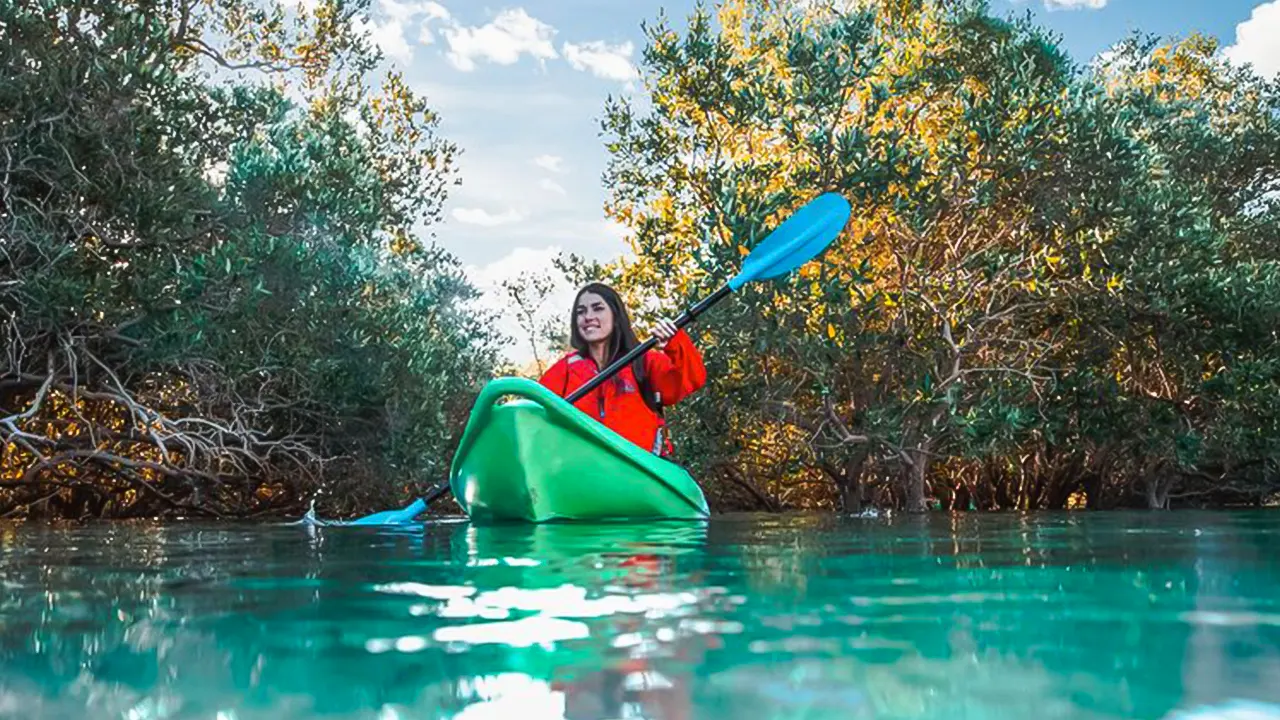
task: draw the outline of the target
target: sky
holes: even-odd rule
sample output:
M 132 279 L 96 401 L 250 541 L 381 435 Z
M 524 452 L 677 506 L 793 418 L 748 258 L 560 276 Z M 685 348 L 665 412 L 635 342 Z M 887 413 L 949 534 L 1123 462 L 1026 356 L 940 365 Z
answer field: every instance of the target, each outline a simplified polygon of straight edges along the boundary
M 638 97 L 638 65 L 645 40 L 642 25 L 664 14 L 678 28 L 694 7 L 694 0 L 495 0 L 373 0 L 373 13 L 365 28 L 392 62 L 440 114 L 439 134 L 459 145 L 461 185 L 452 188 L 444 222 L 434 227 L 435 240 L 459 259 L 491 308 L 507 307 L 497 288 L 502 279 L 545 267 L 561 250 L 603 260 L 627 253 L 623 230 L 605 218 L 603 207 L 608 195 L 601 179 L 608 161 L 599 122 L 609 95 Z M 1263 75 L 1280 75 L 1280 0 L 989 0 L 996 14 L 1032 14 L 1038 23 L 1052 30 L 1075 59 L 1085 63 L 1134 31 L 1169 37 L 1198 32 L 1218 37 L 1226 55 L 1236 62 L 1251 62 Z M 566 317 L 573 290 L 561 287 L 544 311 Z M 527 343 L 517 337 L 505 354 L 516 363 L 529 360 Z M 497 327 L 508 335 L 519 332 L 509 309 Z

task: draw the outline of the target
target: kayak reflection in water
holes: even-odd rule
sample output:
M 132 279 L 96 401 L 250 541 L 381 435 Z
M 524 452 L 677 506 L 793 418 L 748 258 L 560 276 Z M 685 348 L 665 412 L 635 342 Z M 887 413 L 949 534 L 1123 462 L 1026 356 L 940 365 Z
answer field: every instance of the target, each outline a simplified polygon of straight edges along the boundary
M 663 416 L 663 407 L 676 404 L 705 385 L 706 372 L 701 355 L 686 332 L 664 318 L 653 330 L 659 341 L 657 349 L 649 351 L 575 403 L 576 407 L 635 444 L 659 456 L 667 457 L 673 452 Z M 540 379 L 541 384 L 564 397 L 588 382 L 602 370 L 640 344 L 633 330 L 627 309 L 617 292 L 603 283 L 593 282 L 582 288 L 576 296 L 571 313 L 570 334 L 572 350 L 549 368 Z
M 612 645 L 598 670 L 567 671 L 570 676 L 553 680 L 550 687 L 563 695 L 565 720 L 594 720 L 630 717 L 654 720 L 691 720 L 694 716 L 693 705 L 694 669 L 701 664 L 706 653 L 724 646 L 715 634 L 691 635 L 677 632 L 672 623 L 640 615 L 617 618 Z M 642 552 L 643 548 L 624 548 L 619 554 L 606 553 L 601 559 L 625 572 L 621 584 L 639 592 L 675 592 L 677 582 L 697 584 L 700 578 L 676 573 L 674 560 L 670 555 Z

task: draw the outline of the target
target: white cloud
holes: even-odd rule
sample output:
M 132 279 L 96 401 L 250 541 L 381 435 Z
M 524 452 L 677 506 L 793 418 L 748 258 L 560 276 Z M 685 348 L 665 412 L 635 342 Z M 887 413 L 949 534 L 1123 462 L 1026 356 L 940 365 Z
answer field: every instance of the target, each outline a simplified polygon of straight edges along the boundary
M 1044 7 L 1050 12 L 1062 10 L 1099 10 L 1107 7 L 1109 0 L 1043 0 Z M 1011 3 L 1020 4 L 1028 0 L 1010 0 Z
M 1236 28 L 1236 42 L 1223 50 L 1224 56 L 1231 62 L 1238 65 L 1251 65 L 1258 74 L 1268 78 L 1280 75 L 1280 0 L 1275 0 L 1255 7 L 1249 19 L 1238 24 Z
M 397 0 L 378 0 L 378 20 L 359 18 L 356 22 L 358 29 L 364 32 L 388 57 L 406 64 L 412 62 L 413 50 L 406 38 L 406 30 L 420 16 L 419 41 L 429 45 L 433 40 L 430 23 L 437 20 L 450 21 L 451 17 L 449 11 L 438 3 L 429 1 L 421 2 L 401 2 Z M 314 4 L 314 0 L 286 0 L 308 4 Z
M 540 319 L 566 318 L 576 290 L 567 283 L 552 263 L 563 251 L 560 246 L 553 245 L 545 248 L 518 247 L 505 256 L 483 266 L 468 265 L 465 269 L 467 276 L 481 294 L 476 304 L 482 308 L 497 311 L 496 329 L 510 339 L 504 350 L 509 360 L 519 363 L 531 362 L 533 357 L 527 336 L 520 327 L 517 316 L 512 310 L 512 302 L 501 287 L 502 281 L 515 279 L 526 273 L 546 273 L 556 281 L 555 290 L 548 295 L 538 314 Z
M 1106 7 L 1109 0 L 1044 0 L 1046 8 L 1051 11 L 1058 10 L 1076 10 L 1085 9 L 1098 10 Z
M 627 226 L 611 218 L 606 218 L 601 223 L 601 229 L 602 235 L 621 245 L 630 231 Z
M 378 5 L 382 13 L 386 15 L 390 20 L 402 23 L 412 20 L 414 16 L 425 12 L 425 3 L 403 3 L 396 0 L 379 0 Z
M 408 44 L 404 35 L 404 23 L 398 20 L 392 19 L 382 22 L 359 18 L 356 22 L 357 29 L 366 34 L 371 41 L 381 49 L 384 54 L 388 57 L 406 64 L 412 61 L 412 49 Z
M 560 195 L 567 195 L 566 189 L 558 183 L 548 178 L 544 178 L 539 183 L 539 187 L 550 192 Z
M 559 173 L 564 172 L 563 167 L 563 158 L 558 156 L 547 154 L 537 156 L 533 159 L 533 163 L 539 167 L 552 172 Z
M 449 46 L 448 59 L 459 70 L 470 71 L 475 69 L 477 60 L 483 60 L 502 65 L 515 64 L 523 54 L 541 60 L 558 58 L 552 39 L 556 32 L 555 28 L 531 16 L 522 8 L 502 10 L 493 21 L 483 26 L 475 27 L 456 26 L 445 28 L 442 32 Z
M 484 227 L 493 227 L 515 223 L 524 219 L 524 215 L 518 211 L 510 209 L 498 214 L 494 214 L 480 208 L 455 208 L 450 215 L 457 221 L 465 224 L 478 225 Z
M 467 266 L 466 271 L 468 276 L 478 289 L 489 291 L 498 289 L 502 281 L 514 278 L 525 272 L 548 272 L 554 275 L 553 260 L 561 254 L 562 249 L 557 245 L 542 248 L 519 247 L 497 260 L 482 266 Z M 569 307 L 567 301 L 563 307 Z
M 424 17 L 421 23 L 420 29 L 419 40 L 421 44 L 428 45 L 433 43 L 435 39 L 432 23 L 435 21 L 442 21 L 449 24 L 452 20 L 451 15 L 447 9 L 435 2 L 426 2 L 423 6 Z
M 597 77 L 622 82 L 633 82 L 638 76 L 637 68 L 630 62 L 635 48 L 629 40 L 613 47 L 602 41 L 592 41 L 580 44 L 565 42 L 562 47 L 565 58 L 574 69 L 581 71 L 588 71 Z

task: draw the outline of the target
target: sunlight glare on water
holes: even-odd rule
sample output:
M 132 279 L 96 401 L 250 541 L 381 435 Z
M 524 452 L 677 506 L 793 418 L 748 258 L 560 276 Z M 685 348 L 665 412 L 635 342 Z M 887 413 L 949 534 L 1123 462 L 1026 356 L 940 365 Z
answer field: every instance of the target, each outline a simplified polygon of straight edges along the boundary
M 4 594 L 0 606 L 0 718 L 252 719 L 263 718 L 668 718 L 1015 719 L 1280 720 L 1280 514 L 1183 512 L 844 518 L 807 514 L 727 516 L 696 524 L 481 526 L 451 521 L 398 529 L 232 524 L 102 524 L 57 529 L 33 524 L 0 526 Z

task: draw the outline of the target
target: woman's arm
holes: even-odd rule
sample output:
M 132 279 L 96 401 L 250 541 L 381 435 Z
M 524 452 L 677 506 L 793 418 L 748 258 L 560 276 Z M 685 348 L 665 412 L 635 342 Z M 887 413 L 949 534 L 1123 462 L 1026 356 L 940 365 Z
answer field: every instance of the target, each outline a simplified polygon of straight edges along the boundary
M 673 405 L 703 387 L 706 382 L 706 370 L 700 353 L 687 333 L 682 328 L 674 334 L 660 351 L 651 351 L 646 354 L 645 369 L 651 389 L 661 394 L 661 400 L 664 405 Z

